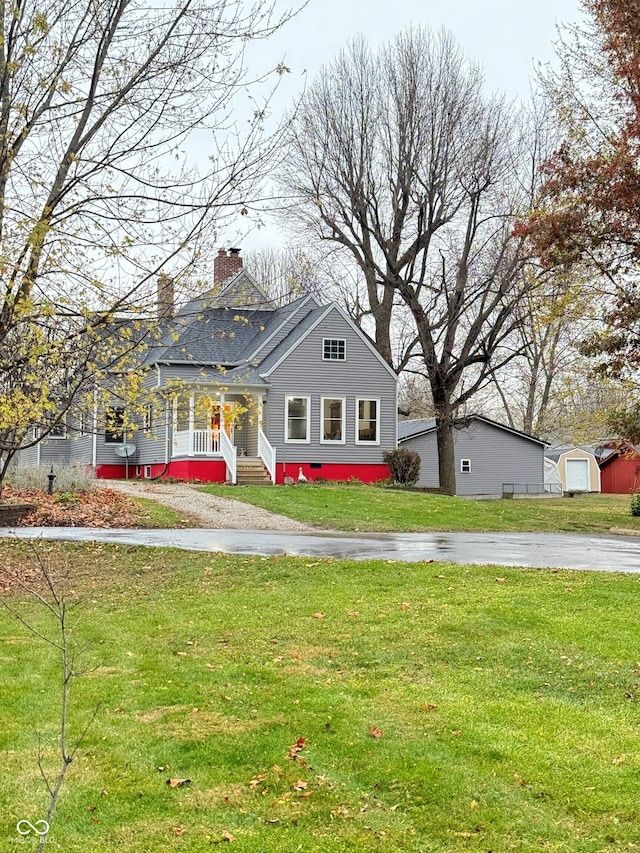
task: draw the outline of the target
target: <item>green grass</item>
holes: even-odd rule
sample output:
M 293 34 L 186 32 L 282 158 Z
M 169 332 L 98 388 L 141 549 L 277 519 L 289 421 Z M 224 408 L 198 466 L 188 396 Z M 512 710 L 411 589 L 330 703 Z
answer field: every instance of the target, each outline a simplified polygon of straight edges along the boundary
M 78 733 L 98 701 L 103 703 L 68 776 L 51 834 L 65 853 L 208 851 L 233 836 L 233 850 L 250 852 L 339 851 L 619 851 L 639 849 L 640 773 L 640 645 L 636 615 L 640 577 L 463 566 L 228 556 L 93 545 L 42 546 L 53 562 L 69 565 L 71 596 L 85 599 L 77 635 L 89 670 L 75 686 L 71 729 Z M 15 849 L 17 820 L 42 818 L 47 800 L 37 769 L 37 730 L 41 733 L 45 765 L 54 768 L 57 698 L 55 654 L 0 608 L 1 691 L 0 696 L 0 849 Z M 7 600 L 48 632 L 44 610 L 21 594 Z M 31 559 L 24 543 L 1 544 L 0 562 L 14 566 Z M 307 744 L 292 761 L 289 749 L 303 736 Z M 169 778 L 191 779 L 184 787 L 168 787 Z
M 630 497 L 618 495 L 585 495 L 575 498 L 516 499 L 512 500 L 476 500 L 364 485 L 319 485 L 305 484 L 285 487 L 207 485 L 202 489 L 212 494 L 232 497 L 311 524 L 343 530 L 380 531 L 464 530 L 550 532 L 607 532 L 613 527 L 623 527 L 640 531 L 640 517 L 630 516 Z
M 159 503 L 153 499 L 141 498 L 137 497 L 132 499 L 138 508 L 139 512 L 137 527 L 151 529 L 191 527 L 195 525 L 191 519 L 186 519 L 174 510 Z

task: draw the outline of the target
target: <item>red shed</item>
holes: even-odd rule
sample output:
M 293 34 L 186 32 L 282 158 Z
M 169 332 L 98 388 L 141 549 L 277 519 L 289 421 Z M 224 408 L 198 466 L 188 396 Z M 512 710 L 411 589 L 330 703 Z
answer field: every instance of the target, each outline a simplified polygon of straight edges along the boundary
M 602 493 L 625 494 L 640 490 L 640 448 L 627 442 L 611 441 L 603 444 L 597 451 L 601 474 L 601 489 Z

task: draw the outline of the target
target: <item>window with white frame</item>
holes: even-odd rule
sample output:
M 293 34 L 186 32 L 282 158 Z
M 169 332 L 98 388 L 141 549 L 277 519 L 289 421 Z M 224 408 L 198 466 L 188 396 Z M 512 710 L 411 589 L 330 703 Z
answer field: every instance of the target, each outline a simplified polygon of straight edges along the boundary
M 356 399 L 356 443 L 367 444 L 379 444 L 379 411 L 380 407 L 378 399 L 362 399 Z
M 146 433 L 150 432 L 153 426 L 153 404 L 149 403 L 145 408 L 143 420 L 143 428 Z
M 467 458 L 460 459 L 460 473 L 471 473 L 471 459 Z
M 307 396 L 287 396 L 285 399 L 285 420 L 286 422 L 285 441 L 295 443 L 309 443 L 310 439 L 310 398 Z
M 342 361 L 346 360 L 346 339 L 323 338 L 323 360 Z
M 47 438 L 52 439 L 65 439 L 67 436 L 66 422 L 63 419 L 54 424 L 50 429 Z
M 92 430 L 92 417 L 90 413 L 85 411 L 80 411 L 80 435 L 85 436 L 89 434 Z
M 323 397 L 321 400 L 321 443 L 345 443 L 345 402 L 344 398 L 327 398 Z

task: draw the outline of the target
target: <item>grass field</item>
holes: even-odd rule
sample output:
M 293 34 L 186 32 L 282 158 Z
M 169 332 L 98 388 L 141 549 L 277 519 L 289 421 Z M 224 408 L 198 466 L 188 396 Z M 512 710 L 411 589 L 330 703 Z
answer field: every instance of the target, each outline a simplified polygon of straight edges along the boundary
M 68 566 L 70 598 L 82 600 L 75 637 L 88 669 L 75 685 L 71 729 L 77 735 L 99 702 L 100 708 L 64 787 L 50 835 L 64 853 L 209 851 L 222 844 L 247 853 L 370 851 L 611 851 L 640 849 L 640 645 L 637 611 L 639 577 L 462 566 L 230 556 L 101 546 L 41 546 L 57 572 Z M 16 850 L 16 821 L 42 819 L 47 799 L 37 768 L 38 731 L 46 768 L 56 767 L 57 670 L 55 653 L 0 607 L 1 692 L 0 697 L 0 850 Z M 51 631 L 44 608 L 20 592 L 4 599 L 46 633 Z M 14 567 L 34 564 L 24 543 L 1 543 L 0 563 Z
M 378 486 L 315 484 L 307 484 L 288 487 L 208 485 L 202 489 L 212 494 L 235 498 L 305 522 L 341 530 L 380 531 L 463 530 L 467 531 L 578 532 L 607 532 L 613 527 L 624 527 L 640 531 L 640 518 L 630 516 L 630 496 L 593 494 L 572 498 L 519 499 L 511 500 L 475 500 L 393 489 Z

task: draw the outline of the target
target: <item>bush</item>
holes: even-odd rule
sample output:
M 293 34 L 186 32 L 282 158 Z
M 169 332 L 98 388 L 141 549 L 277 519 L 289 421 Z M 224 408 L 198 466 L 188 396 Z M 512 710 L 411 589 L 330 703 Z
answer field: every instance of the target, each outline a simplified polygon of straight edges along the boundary
M 420 457 L 418 453 L 407 448 L 402 447 L 391 451 L 385 451 L 383 455 L 384 461 L 389 466 L 394 482 L 400 485 L 413 485 L 418 481 L 420 472 Z
M 93 477 L 90 469 L 83 465 L 58 465 L 54 463 L 53 471 L 56 476 L 54 483 L 54 492 L 69 493 L 81 493 L 90 491 L 93 487 Z M 12 468 L 7 477 L 7 482 L 15 488 L 46 492 L 48 485 L 48 478 L 51 468 L 51 463 L 46 465 L 18 467 Z
M 634 492 L 631 497 L 631 516 L 640 516 L 640 492 Z

